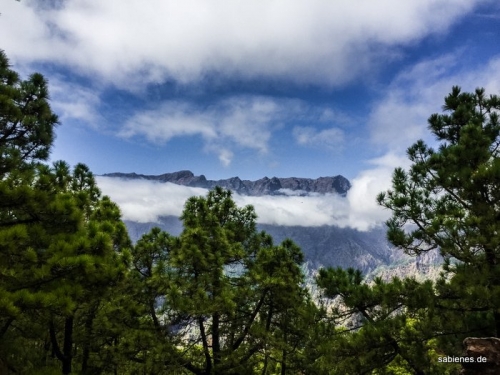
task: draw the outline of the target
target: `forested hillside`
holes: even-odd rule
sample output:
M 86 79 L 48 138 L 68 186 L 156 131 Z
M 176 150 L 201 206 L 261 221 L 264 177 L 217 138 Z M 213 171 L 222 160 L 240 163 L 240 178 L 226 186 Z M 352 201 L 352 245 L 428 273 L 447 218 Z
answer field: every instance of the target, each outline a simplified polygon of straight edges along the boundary
M 365 273 L 387 273 L 391 271 L 398 272 L 397 268 L 406 268 L 408 274 L 417 275 L 421 269 L 424 274 L 427 269 L 438 267 L 442 260 L 437 251 L 415 257 L 411 257 L 398 250 L 386 240 L 386 227 L 376 228 L 364 232 L 353 229 L 327 225 L 315 227 L 307 226 L 283 226 L 257 223 L 257 230 L 262 230 L 271 235 L 275 241 L 282 241 L 290 237 L 299 246 L 304 254 L 305 263 L 308 273 L 315 273 L 319 268 L 327 266 L 359 269 Z M 183 231 L 182 221 L 176 216 L 161 216 L 158 221 L 142 223 L 124 219 L 131 239 L 134 243 L 144 234 L 150 231 L 155 226 L 174 235 L 178 235 Z
M 413 278 L 375 279 L 367 284 L 361 271 L 350 268 L 321 268 L 315 281 L 322 297 L 313 299 L 305 285 L 302 269 L 304 254 L 291 238 L 278 242 L 256 226 L 256 215 L 253 206 L 237 207 L 230 191 L 217 187 L 204 196 L 188 198 L 181 217 L 182 231 L 174 236 L 155 227 L 133 244 L 121 219 L 119 207 L 100 192 L 90 168 L 80 163 L 73 168 L 63 161 L 47 164 L 59 119 L 50 107 L 48 82 L 37 72 L 23 80 L 11 67 L 5 54 L 0 52 L 0 374 L 189 374 L 200 375 L 289 374 L 456 374 L 460 365 L 443 362 L 442 357 L 460 355 L 465 336 L 500 337 L 500 146 L 499 97 L 486 95 L 482 88 L 467 94 L 455 86 L 445 100 L 444 113 L 430 116 L 428 127 L 439 143 L 437 150 L 418 140 L 408 151 L 410 170 L 395 169 L 391 190 L 379 194 L 378 202 L 393 212 L 388 224 L 388 238 L 399 251 L 415 256 L 438 250 L 443 257 L 442 275 L 436 280 L 419 281 Z

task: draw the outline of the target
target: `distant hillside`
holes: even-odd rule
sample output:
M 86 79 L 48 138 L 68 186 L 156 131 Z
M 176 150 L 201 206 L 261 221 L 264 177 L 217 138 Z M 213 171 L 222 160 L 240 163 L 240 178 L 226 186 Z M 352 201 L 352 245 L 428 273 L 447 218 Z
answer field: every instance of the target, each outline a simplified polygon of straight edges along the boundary
M 341 228 L 333 226 L 308 227 L 298 226 L 280 226 L 259 224 L 258 229 L 263 230 L 270 234 L 277 244 L 286 238 L 290 238 L 299 245 L 304 253 L 309 271 L 313 272 L 319 268 L 328 266 L 345 268 L 350 267 L 362 270 L 364 274 L 380 275 L 386 277 L 393 275 L 402 276 L 401 272 L 407 271 L 412 275 L 421 272 L 427 272 L 430 267 L 440 260 L 434 255 L 417 258 L 409 257 L 393 247 L 386 239 L 385 228 L 378 228 L 367 232 L 363 232 L 348 228 Z M 172 216 L 160 217 L 158 222 L 141 223 L 125 220 L 131 238 L 134 242 L 138 240 L 142 234 L 157 226 L 173 235 L 179 235 L 182 230 L 182 224 L 178 217 Z
M 252 196 L 273 195 L 285 195 L 287 190 L 298 192 L 300 194 L 317 193 L 322 194 L 337 193 L 344 197 L 351 186 L 349 181 L 344 177 L 340 175 L 329 177 L 320 177 L 315 179 L 291 177 L 289 178 L 265 177 L 256 181 L 242 180 L 238 177 L 220 180 L 207 180 L 204 175 L 196 176 L 189 170 L 157 175 L 147 175 L 132 173 L 111 173 L 102 175 L 108 177 L 115 177 L 127 179 L 142 179 L 163 182 L 168 182 L 180 185 L 210 189 L 219 186 L 233 191 L 239 194 Z

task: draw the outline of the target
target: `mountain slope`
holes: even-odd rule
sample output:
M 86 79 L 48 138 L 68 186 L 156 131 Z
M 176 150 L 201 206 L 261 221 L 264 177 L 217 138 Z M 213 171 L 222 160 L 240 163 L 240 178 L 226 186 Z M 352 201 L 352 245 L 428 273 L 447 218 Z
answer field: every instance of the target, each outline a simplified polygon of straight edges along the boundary
M 387 274 L 387 269 L 402 265 L 406 267 L 410 264 L 414 264 L 411 269 L 425 268 L 422 264 L 433 264 L 436 260 L 430 257 L 426 258 L 412 258 L 391 246 L 386 239 L 384 228 L 378 228 L 367 232 L 363 232 L 348 228 L 341 228 L 333 226 L 308 227 L 298 226 L 283 226 L 259 224 L 257 229 L 265 231 L 273 237 L 276 244 L 289 237 L 299 245 L 304 253 L 309 271 L 313 272 L 319 268 L 329 266 L 346 268 L 351 267 L 362 270 L 366 274 L 384 270 Z M 144 234 L 156 226 L 173 235 L 179 235 L 182 230 L 182 224 L 178 217 L 172 216 L 159 217 L 158 222 L 141 223 L 125 220 L 131 239 L 135 242 Z

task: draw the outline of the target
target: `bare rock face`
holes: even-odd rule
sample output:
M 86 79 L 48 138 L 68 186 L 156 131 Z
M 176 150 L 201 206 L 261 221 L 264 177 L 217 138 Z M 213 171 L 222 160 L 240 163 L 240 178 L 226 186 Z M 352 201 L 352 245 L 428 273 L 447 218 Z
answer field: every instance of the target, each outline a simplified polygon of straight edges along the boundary
M 207 180 L 204 175 L 196 176 L 190 171 L 185 170 L 161 175 L 145 175 L 133 173 L 114 173 L 104 174 L 104 176 L 121 178 L 126 179 L 143 179 L 161 182 L 168 182 L 180 185 L 210 189 L 219 186 L 233 191 L 239 194 L 252 196 L 273 195 L 284 195 L 281 189 L 286 189 L 294 191 L 300 191 L 304 194 L 311 193 L 327 194 L 332 193 L 336 193 L 345 196 L 351 187 L 350 182 L 344 177 L 340 175 L 328 177 L 320 177 L 316 179 L 291 177 L 289 178 L 265 177 L 256 181 L 242 180 L 238 177 L 234 177 L 222 180 Z
M 460 374 L 465 375 L 489 375 L 500 374 L 500 339 L 492 337 L 487 338 L 466 338 L 463 343 L 464 347 L 463 357 L 474 358 L 474 362 L 462 362 L 462 369 Z

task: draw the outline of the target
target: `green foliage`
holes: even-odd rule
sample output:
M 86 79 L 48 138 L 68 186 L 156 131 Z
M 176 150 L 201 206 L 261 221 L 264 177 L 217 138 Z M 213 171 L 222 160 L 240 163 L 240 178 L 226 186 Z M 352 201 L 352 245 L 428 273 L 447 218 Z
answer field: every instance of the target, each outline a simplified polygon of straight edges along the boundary
M 25 81 L 20 80 L 18 74 L 10 69 L 9 62 L 4 52 L 0 50 L 0 178 L 15 169 L 19 169 L 22 165 L 44 160 L 48 157 L 50 148 L 54 138 L 54 133 L 53 129 L 58 120 L 56 115 L 52 113 L 48 101 L 49 95 L 46 81 L 42 75 L 37 73 L 33 74 Z
M 433 286 L 431 282 L 419 283 L 410 278 L 401 280 L 396 277 L 389 282 L 384 282 L 380 279 L 375 279 L 372 285 L 364 284 L 361 272 L 351 269 L 346 270 L 329 268 L 320 270 L 317 280 L 318 285 L 324 292 L 325 296 L 332 299 L 337 298 L 337 305 L 331 310 L 331 316 L 345 329 L 338 329 L 330 345 L 335 347 L 336 371 L 350 373 L 367 373 L 398 362 L 398 367 L 414 373 L 440 373 L 432 370 L 432 364 L 427 352 L 426 343 L 432 321 L 429 313 L 433 308 Z
M 93 312 L 112 287 L 123 279 L 128 269 L 128 254 L 126 249 L 130 244 L 118 207 L 106 197 L 101 197 L 91 172 L 85 165 L 79 164 L 73 170 L 64 162 L 57 162 L 50 166 L 40 163 L 48 157 L 54 136 L 53 131 L 58 120 L 49 107 L 47 84 L 41 74 L 34 74 L 26 81 L 21 81 L 16 73 L 10 69 L 6 55 L 1 51 L 0 59 L 0 360 L 13 372 L 40 373 L 40 365 L 49 372 L 61 362 L 64 375 L 71 373 L 75 347 L 82 348 L 82 371 L 91 351 Z M 82 335 L 76 338 L 80 331 L 80 323 L 84 327 Z
M 454 87 L 451 94 L 445 99 L 444 110 L 450 114 L 430 116 L 429 128 L 441 143 L 437 151 L 419 141 L 409 148 L 408 155 L 413 164 L 408 173 L 399 168 L 394 173 L 392 190 L 379 195 L 380 204 L 392 210 L 394 215 L 388 222 L 390 240 L 410 254 L 419 254 L 437 248 L 445 258 L 444 271 L 448 275 L 437 283 L 437 293 L 446 308 L 461 311 L 467 315 L 488 312 L 490 325 L 482 323 L 483 334 L 499 336 L 500 332 L 500 212 L 500 161 L 499 157 L 500 129 L 498 114 L 500 99 L 494 95 L 487 97 L 483 89 L 478 89 L 473 93 L 462 93 L 458 87 Z M 415 228 L 406 232 L 405 224 L 412 224 Z
M 204 197 L 194 197 L 187 200 L 182 217 L 185 229 L 178 238 L 172 237 L 156 228 L 138 240 L 133 253 L 134 275 L 139 315 L 135 336 L 142 344 L 138 345 L 127 341 L 133 360 L 148 368 L 154 368 L 155 373 L 173 371 L 203 374 L 272 374 L 274 369 L 295 366 L 303 339 L 308 328 L 298 313 L 299 309 L 315 309 L 302 285 L 303 277 L 300 267 L 303 257 L 299 248 L 289 240 L 276 247 L 266 233 L 258 233 L 255 228 L 256 214 L 251 206 L 240 208 L 236 206 L 229 191 L 217 188 Z
M 500 126 L 498 115 L 500 100 L 497 96 L 486 97 L 484 89 L 478 89 L 473 93 L 463 93 L 455 86 L 442 107 L 447 113 L 442 115 L 434 114 L 429 119 L 429 128 L 440 144 L 436 151 L 420 140 L 408 149 L 408 156 L 412 163 L 408 171 L 399 168 L 394 171 L 392 189 L 378 196 L 379 203 L 394 213 L 388 223 L 388 238 L 395 245 L 410 255 L 419 255 L 435 249 L 444 257 L 443 272 L 439 280 L 420 283 L 410 278 L 402 280 L 395 278 L 387 282 L 377 279 L 369 284 L 365 283 L 360 272 L 355 270 L 327 269 L 319 271 L 317 282 L 326 297 L 335 302 L 328 316 L 338 324 L 335 334 L 327 339 L 328 345 L 318 345 L 319 356 L 317 362 L 324 368 L 330 364 L 335 373 L 418 374 L 456 373 L 459 367 L 437 362 L 438 355 L 461 355 L 461 340 L 468 335 L 494 336 L 500 333 L 500 219 L 500 164 L 499 160 Z

